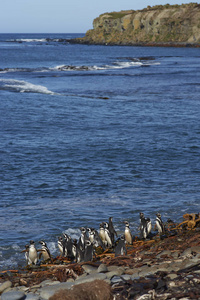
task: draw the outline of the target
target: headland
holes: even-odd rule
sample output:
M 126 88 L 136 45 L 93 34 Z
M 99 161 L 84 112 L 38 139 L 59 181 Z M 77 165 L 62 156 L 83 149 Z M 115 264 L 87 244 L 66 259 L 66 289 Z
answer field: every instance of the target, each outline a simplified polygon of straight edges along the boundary
M 165 5 L 148 6 L 142 10 L 132 10 L 106 13 L 102 14 L 93 21 L 93 29 L 87 31 L 84 37 L 76 39 L 74 42 L 86 44 L 118 45 L 144 46 L 189 47 L 200 47 L 200 4 L 194 3 L 188 3 L 190 4 L 174 5 L 165 4 Z

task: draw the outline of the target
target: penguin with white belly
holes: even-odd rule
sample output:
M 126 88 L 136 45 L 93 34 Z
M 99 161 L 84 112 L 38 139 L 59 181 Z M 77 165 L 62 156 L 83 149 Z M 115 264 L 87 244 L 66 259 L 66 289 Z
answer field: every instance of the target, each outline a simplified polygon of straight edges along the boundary
M 129 226 L 129 222 L 127 221 L 123 222 L 125 223 L 125 230 L 124 234 L 126 243 L 131 245 L 133 242 L 131 231 Z
M 33 240 L 31 240 L 30 243 L 28 251 L 28 260 L 29 264 L 34 264 L 36 265 L 38 258 L 37 249 L 35 248 L 35 244 Z
M 161 218 L 161 214 L 159 213 L 157 213 L 156 216 L 156 226 L 160 235 L 164 233 L 165 233 L 165 229 L 164 224 Z
M 51 259 L 51 255 L 46 243 L 42 240 L 38 242 L 42 245 L 42 246 L 41 250 L 37 250 L 40 251 L 39 258 L 40 258 L 42 257 L 44 261 Z

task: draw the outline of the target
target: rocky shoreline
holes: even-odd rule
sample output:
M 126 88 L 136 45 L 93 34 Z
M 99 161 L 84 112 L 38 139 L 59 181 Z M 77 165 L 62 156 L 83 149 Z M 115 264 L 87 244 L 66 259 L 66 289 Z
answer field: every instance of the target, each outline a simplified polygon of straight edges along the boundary
M 79 299 L 103 299 L 107 300 L 112 299 L 137 299 L 141 300 L 148 299 L 180 299 L 184 300 L 189 299 L 200 299 L 200 229 L 197 227 L 192 230 L 185 229 L 169 232 L 168 236 L 162 239 L 157 236 L 154 240 L 140 241 L 134 241 L 133 245 L 127 246 L 127 255 L 123 256 L 115 257 L 111 250 L 107 250 L 102 254 L 97 256 L 93 262 L 75 263 L 71 263 L 65 258 L 59 257 L 55 258 L 51 264 L 45 264 L 38 266 L 29 267 L 19 270 L 9 270 L 0 272 L 0 288 L 1 300 L 43 300 L 48 299 L 52 300 Z
M 136 42 L 132 41 L 126 42 L 119 41 L 121 42 L 102 42 L 100 41 L 96 42 L 92 41 L 82 38 L 79 38 L 75 39 L 71 39 L 66 41 L 69 43 L 74 44 L 93 45 L 113 46 L 124 46 L 143 47 L 166 47 L 185 48 L 199 48 L 200 46 L 200 44 L 198 43 L 178 42 Z

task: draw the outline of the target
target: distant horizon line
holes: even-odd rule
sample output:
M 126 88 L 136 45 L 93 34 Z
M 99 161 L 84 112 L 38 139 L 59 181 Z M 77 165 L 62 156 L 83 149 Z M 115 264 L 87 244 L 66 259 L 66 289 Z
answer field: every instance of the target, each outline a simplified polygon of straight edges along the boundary
M 50 32 L 0 32 L 0 34 L 85 34 L 85 32 L 56 32 L 58 33 Z

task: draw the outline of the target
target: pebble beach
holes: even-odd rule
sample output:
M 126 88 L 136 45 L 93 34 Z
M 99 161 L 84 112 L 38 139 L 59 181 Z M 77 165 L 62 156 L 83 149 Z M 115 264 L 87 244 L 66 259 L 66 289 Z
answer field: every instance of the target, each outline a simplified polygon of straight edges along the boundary
M 108 249 L 101 254 L 96 256 L 92 262 L 73 263 L 69 261 L 64 257 L 57 257 L 49 264 L 40 264 L 40 266 L 29 266 L 19 270 L 5 270 L 0 273 L 0 288 L 1 300 L 44 300 L 48 299 L 52 300 L 67 299 L 103 299 L 107 300 L 112 299 L 133 299 L 137 300 L 158 299 L 179 299 L 183 300 L 190 299 L 200 299 L 200 230 L 198 226 L 192 229 L 187 228 L 187 224 L 175 231 L 168 231 L 167 237 L 161 238 L 157 236 L 150 240 L 143 241 L 139 240 L 134 241 L 132 245 L 127 245 L 127 255 L 116 257 L 111 249 Z

